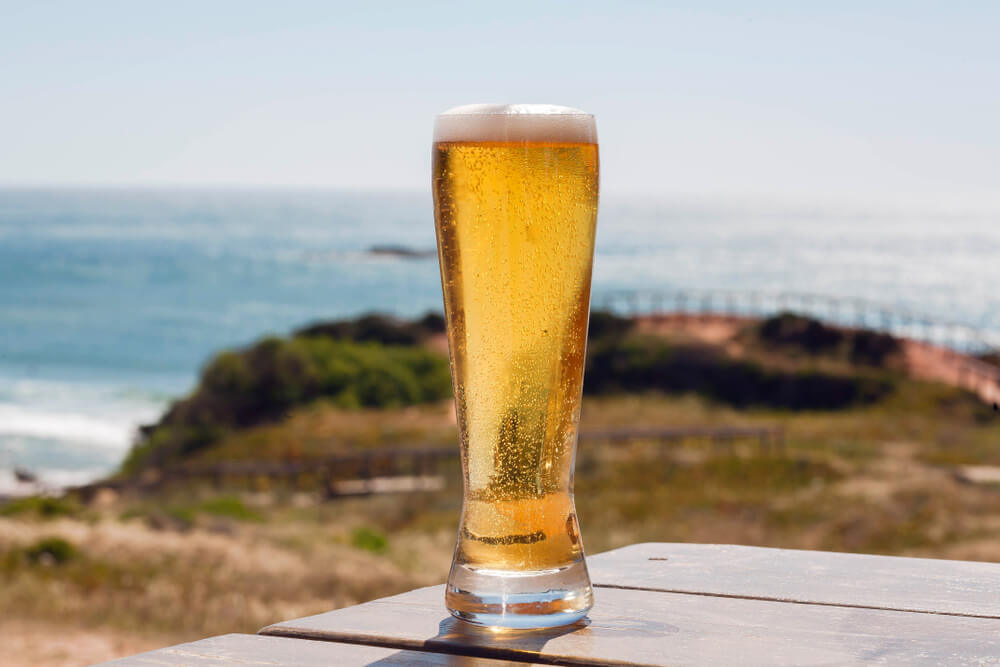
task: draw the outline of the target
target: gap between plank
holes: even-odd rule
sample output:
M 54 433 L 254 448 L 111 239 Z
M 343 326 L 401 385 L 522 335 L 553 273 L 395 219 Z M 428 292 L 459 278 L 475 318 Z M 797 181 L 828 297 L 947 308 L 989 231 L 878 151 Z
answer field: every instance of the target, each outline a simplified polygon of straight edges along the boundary
M 602 659 L 598 662 L 591 659 L 580 659 L 564 656 L 548 656 L 524 650 L 469 644 L 453 644 L 424 640 L 397 640 L 380 636 L 360 635 L 341 635 L 315 630 L 268 626 L 260 630 L 257 634 L 313 641 L 371 646 L 392 649 L 509 661 L 530 664 L 540 664 L 557 665 L 568 667 L 638 667 L 636 662 Z
M 774 602 L 794 604 L 847 608 L 853 608 L 884 611 L 951 616 L 996 620 L 1000 620 L 1000 616 L 993 614 L 976 614 L 970 613 L 912 609 L 859 604 L 813 601 L 805 601 L 774 597 L 704 592 L 635 586 L 608 584 L 592 584 L 596 588 L 603 588 L 699 596 Z

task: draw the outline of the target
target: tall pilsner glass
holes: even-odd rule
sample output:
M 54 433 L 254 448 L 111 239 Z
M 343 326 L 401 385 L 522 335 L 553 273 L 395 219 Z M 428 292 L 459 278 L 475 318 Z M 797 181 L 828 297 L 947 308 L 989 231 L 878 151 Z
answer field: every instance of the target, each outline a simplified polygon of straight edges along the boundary
M 598 195 L 598 149 L 594 117 L 574 109 L 544 105 L 475 105 L 455 108 L 437 117 L 433 150 L 433 183 L 437 238 L 461 446 L 464 492 L 460 529 L 446 593 L 446 604 L 454 616 L 480 625 L 514 628 L 537 628 L 564 625 L 584 617 L 593 600 L 574 503 L 573 480 L 585 356 Z

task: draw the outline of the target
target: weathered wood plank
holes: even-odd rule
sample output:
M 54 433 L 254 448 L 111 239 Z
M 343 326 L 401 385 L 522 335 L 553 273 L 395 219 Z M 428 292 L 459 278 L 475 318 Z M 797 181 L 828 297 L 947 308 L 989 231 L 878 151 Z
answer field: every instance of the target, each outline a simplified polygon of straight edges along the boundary
M 722 664 L 763 665 L 864 664 L 979 664 L 1000 659 L 1000 620 L 677 594 L 609 588 L 598 589 L 589 622 L 553 631 L 491 633 L 450 618 L 443 605 L 444 589 L 439 585 L 349 608 L 269 626 L 260 632 L 268 635 L 353 642 L 403 649 L 428 650 L 474 656 L 568 665 L 693 665 Z
M 388 648 L 255 635 L 229 634 L 166 648 L 105 663 L 104 667 L 161 667 L 178 666 L 205 667 L 229 665 L 294 665 L 298 667 L 359 667 L 363 666 L 394 667 L 506 667 L 511 664 L 506 661 L 464 657 L 428 652 L 404 651 Z
M 596 586 L 626 588 L 851 606 L 1000 618 L 1000 564 L 718 545 L 648 543 L 634 545 L 587 558 L 592 580 Z

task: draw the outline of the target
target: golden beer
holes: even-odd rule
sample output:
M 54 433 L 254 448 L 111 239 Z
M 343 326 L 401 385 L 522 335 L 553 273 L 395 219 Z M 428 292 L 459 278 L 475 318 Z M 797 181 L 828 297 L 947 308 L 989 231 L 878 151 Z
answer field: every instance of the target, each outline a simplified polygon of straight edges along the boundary
M 572 622 L 585 614 L 592 600 L 572 494 L 572 478 L 580 410 L 598 193 L 598 152 L 592 116 L 561 107 L 464 107 L 439 117 L 433 151 L 433 178 L 437 236 L 461 444 L 465 494 L 459 536 L 448 589 L 448 605 L 458 617 L 484 624 L 535 627 Z

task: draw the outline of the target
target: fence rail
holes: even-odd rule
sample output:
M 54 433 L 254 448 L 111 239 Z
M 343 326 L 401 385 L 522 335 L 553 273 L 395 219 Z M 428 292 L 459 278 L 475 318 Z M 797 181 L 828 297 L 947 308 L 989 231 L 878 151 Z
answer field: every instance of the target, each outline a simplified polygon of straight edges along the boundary
M 299 488 L 306 477 L 326 498 L 410 491 L 441 489 L 440 465 L 443 461 L 459 459 L 459 446 L 453 445 L 434 447 L 402 447 L 384 448 L 290 461 L 228 461 L 210 464 L 192 464 L 175 466 L 137 477 L 105 480 L 72 489 L 87 503 L 102 489 L 121 491 L 152 491 L 170 484 L 206 480 L 220 489 L 238 480 L 251 485 L 263 479 Z M 614 444 L 643 440 L 663 445 L 694 439 L 704 439 L 716 445 L 731 446 L 737 440 L 756 440 L 762 453 L 782 453 L 784 449 L 784 432 L 778 427 L 670 427 L 672 428 L 616 429 L 580 433 L 581 442 L 607 442 Z
M 840 326 L 872 329 L 974 355 L 1000 354 L 1000 333 L 939 317 L 935 317 L 903 307 L 889 305 L 868 299 L 788 291 L 686 289 L 611 290 L 595 297 L 595 307 L 628 316 L 670 313 L 727 315 L 753 317 L 765 317 L 788 311 L 811 316 Z
M 597 308 L 627 316 L 664 316 L 676 314 L 694 316 L 768 317 L 783 312 L 794 312 L 848 328 L 864 328 L 878 331 L 932 346 L 940 356 L 940 360 L 954 371 L 951 383 L 975 393 L 984 401 L 995 404 L 1000 403 L 1000 366 L 982 360 L 974 355 L 1000 357 L 1000 337 L 994 332 L 964 324 L 916 313 L 910 309 L 888 306 L 868 299 L 839 297 L 796 292 L 677 289 L 673 290 L 636 290 L 607 292 L 594 299 Z
M 650 440 L 662 444 L 678 442 L 691 439 L 704 439 L 716 445 L 720 444 L 729 446 L 734 442 L 741 439 L 756 440 L 762 453 L 783 453 L 785 441 L 783 428 L 777 427 L 675 427 L 673 428 L 632 428 L 582 432 L 580 436 L 580 442 L 603 441 L 614 443 L 621 443 L 639 440 Z

